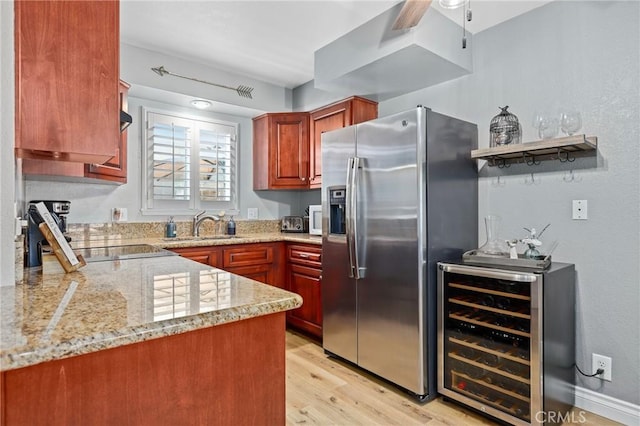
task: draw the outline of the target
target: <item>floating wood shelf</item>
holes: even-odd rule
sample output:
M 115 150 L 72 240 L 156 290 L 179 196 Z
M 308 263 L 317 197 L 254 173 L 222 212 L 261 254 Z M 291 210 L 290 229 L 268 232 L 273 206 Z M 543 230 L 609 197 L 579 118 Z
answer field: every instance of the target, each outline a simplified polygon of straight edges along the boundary
M 471 153 L 471 158 L 479 160 L 487 160 L 489 166 L 507 167 L 513 163 L 525 163 L 529 165 L 536 165 L 545 160 L 558 160 L 561 162 L 572 162 L 578 157 L 593 155 L 597 147 L 597 137 L 593 136 L 588 137 L 583 134 L 559 138 L 537 141 L 514 145 L 510 145 L 474 150 Z

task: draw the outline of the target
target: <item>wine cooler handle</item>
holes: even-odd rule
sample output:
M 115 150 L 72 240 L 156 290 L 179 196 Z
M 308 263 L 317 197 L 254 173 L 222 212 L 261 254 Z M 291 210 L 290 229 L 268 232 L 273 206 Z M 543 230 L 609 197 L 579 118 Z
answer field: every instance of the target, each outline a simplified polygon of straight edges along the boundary
M 497 270 L 493 269 L 489 270 L 485 268 L 453 265 L 449 264 L 441 264 L 440 267 L 444 272 L 478 276 L 489 278 L 501 279 L 520 282 L 526 282 L 531 283 L 537 281 L 537 276 L 532 273 L 510 272 L 502 270 Z

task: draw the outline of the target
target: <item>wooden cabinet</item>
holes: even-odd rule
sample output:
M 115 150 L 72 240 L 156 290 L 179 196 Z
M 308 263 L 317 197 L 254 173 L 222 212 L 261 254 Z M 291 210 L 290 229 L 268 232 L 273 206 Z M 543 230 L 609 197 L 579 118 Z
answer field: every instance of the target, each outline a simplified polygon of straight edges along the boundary
M 120 131 L 119 143 L 116 150 L 116 155 L 102 164 L 85 164 L 85 176 L 87 177 L 113 181 L 123 183 L 127 183 L 127 130 Z M 119 88 L 119 110 L 128 112 L 128 92 L 130 85 L 120 79 Z
M 354 96 L 310 112 L 274 113 L 264 114 L 253 119 L 253 144 L 254 190 L 279 189 L 313 189 L 321 187 L 321 133 L 377 118 L 377 102 Z
M 17 157 L 88 163 L 104 163 L 115 155 L 120 138 L 118 86 L 119 74 L 119 2 L 115 0 L 101 1 L 15 1 L 16 131 L 15 148 Z
M 279 189 L 304 189 L 308 187 L 309 142 L 309 113 L 304 112 L 300 113 L 271 113 L 262 115 L 253 119 L 253 154 L 254 176 L 254 190 Z
M 254 244 L 241 244 L 235 245 L 180 248 L 171 250 L 186 258 L 242 276 L 285 289 L 283 250 L 283 243 L 256 243 Z
M 223 249 L 223 264 L 222 269 L 229 272 L 282 288 L 286 287 L 285 286 L 281 276 L 282 266 L 281 267 L 282 257 L 280 254 L 282 250 L 282 243 L 261 243 L 259 244 L 250 244 L 240 245 Z
M 205 247 L 175 248 L 170 250 L 181 256 L 200 263 L 219 268 L 222 267 L 222 247 L 216 246 L 207 246 Z
M 303 299 L 303 305 L 299 308 L 287 312 L 287 323 L 291 326 L 304 331 L 321 339 L 322 335 L 322 314 L 321 291 L 321 246 L 288 243 L 287 248 L 287 290 L 299 294 Z
M 25 175 L 36 176 L 43 175 L 59 177 L 81 178 L 78 180 L 92 179 L 104 180 L 122 184 L 127 183 L 127 130 L 120 132 L 119 143 L 116 151 L 116 155 L 103 164 L 86 164 L 75 162 L 35 159 L 23 159 L 22 166 L 22 173 Z M 120 101 L 119 107 L 123 111 L 128 111 L 128 107 L 127 96 L 130 85 L 120 79 L 119 87 Z
M 189 424 L 220 425 L 282 425 L 286 424 L 285 383 L 285 314 L 280 312 L 271 314 L 90 353 L 42 363 L 1 373 L 0 415 L 2 425 L 168 425 Z
M 321 145 L 321 137 L 322 133 L 356 124 L 373 119 L 377 118 L 377 103 L 360 97 L 352 97 L 342 101 L 320 108 L 310 112 L 309 175 L 309 188 L 321 188 L 321 173 L 322 167 L 321 160 L 322 156 Z

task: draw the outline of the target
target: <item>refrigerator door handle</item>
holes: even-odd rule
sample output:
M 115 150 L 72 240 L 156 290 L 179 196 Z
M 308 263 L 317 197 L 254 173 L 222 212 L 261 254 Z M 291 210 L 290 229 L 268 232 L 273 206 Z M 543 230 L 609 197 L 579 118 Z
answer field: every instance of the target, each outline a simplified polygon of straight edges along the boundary
M 346 192 L 346 236 L 348 249 L 349 265 L 349 278 L 360 279 L 364 278 L 364 273 L 365 269 L 360 266 L 358 248 L 358 224 L 357 201 L 357 197 L 359 177 L 360 158 L 356 157 L 350 157 L 348 161 Z
M 358 212 L 357 195 L 359 191 L 359 182 L 361 163 L 361 158 L 357 157 L 354 157 L 353 168 L 353 190 L 351 195 L 352 201 L 353 246 L 354 260 L 354 279 L 363 279 L 365 275 L 365 268 L 360 265 L 359 247 L 358 240 L 359 242 Z
M 354 202 L 353 194 L 355 193 L 354 182 L 354 171 L 355 157 L 349 157 L 348 160 L 346 182 L 345 219 L 345 228 L 349 265 L 349 278 L 355 278 L 354 253 L 354 230 L 353 226 L 354 210 L 353 206 Z

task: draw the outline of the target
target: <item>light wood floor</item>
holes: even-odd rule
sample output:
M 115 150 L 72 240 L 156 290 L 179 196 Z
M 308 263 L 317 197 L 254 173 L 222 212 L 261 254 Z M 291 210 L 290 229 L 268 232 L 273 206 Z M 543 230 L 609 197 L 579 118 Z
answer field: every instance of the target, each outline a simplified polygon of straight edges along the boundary
M 404 426 L 413 425 L 491 425 L 495 423 L 461 407 L 438 398 L 428 403 L 420 404 L 394 387 L 343 362 L 327 357 L 319 344 L 295 332 L 287 331 L 286 369 L 287 425 L 400 425 Z M 594 426 L 617 425 L 616 423 L 590 413 L 583 414 L 587 421 L 578 424 L 581 410 L 575 409 L 574 418 L 577 424 Z

